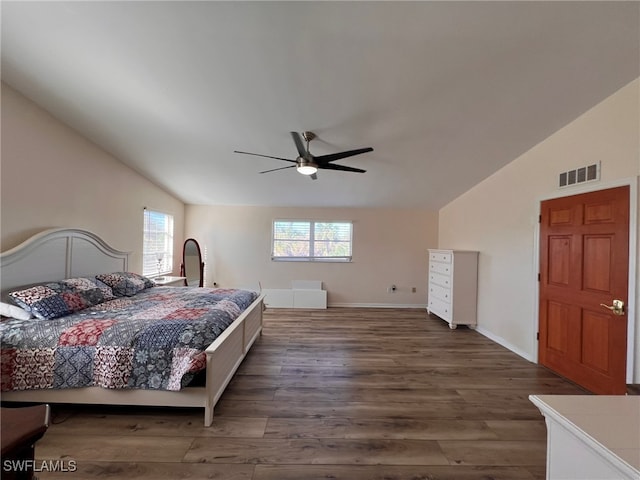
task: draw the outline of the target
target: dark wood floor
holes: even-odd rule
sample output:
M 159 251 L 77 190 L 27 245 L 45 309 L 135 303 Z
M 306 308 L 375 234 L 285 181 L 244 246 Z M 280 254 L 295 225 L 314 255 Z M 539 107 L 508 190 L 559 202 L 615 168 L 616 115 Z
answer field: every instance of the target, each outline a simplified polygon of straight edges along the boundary
M 216 407 L 213 427 L 204 428 L 200 410 L 99 407 L 53 407 L 54 423 L 35 449 L 37 459 L 75 460 L 77 472 L 37 473 L 39 479 L 76 478 L 285 480 L 320 479 L 361 480 L 398 480 L 543 479 L 545 467 L 546 431 L 540 412 L 528 401 L 528 394 L 584 394 L 583 390 L 539 366 L 530 363 L 468 328 L 449 329 L 446 323 L 419 310 L 379 309 L 331 309 L 323 311 L 267 310 L 264 331 Z

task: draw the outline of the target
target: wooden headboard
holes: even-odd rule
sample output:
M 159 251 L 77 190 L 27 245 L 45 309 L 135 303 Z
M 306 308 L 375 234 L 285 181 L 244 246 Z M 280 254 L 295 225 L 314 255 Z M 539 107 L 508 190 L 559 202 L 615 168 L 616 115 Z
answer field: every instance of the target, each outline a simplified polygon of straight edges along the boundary
M 75 277 L 87 277 L 117 271 L 128 271 L 129 252 L 119 251 L 111 247 L 103 240 L 91 232 L 79 229 L 61 228 L 54 228 L 39 233 L 17 246 L 5 252 L 0 253 L 0 285 L 3 299 L 7 292 L 17 287 Z

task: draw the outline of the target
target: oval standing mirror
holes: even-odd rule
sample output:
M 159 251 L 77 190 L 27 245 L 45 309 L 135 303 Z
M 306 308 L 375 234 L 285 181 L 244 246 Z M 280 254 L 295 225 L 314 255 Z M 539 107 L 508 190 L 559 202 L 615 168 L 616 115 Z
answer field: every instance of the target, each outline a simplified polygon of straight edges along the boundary
M 183 251 L 183 259 L 181 267 L 181 276 L 185 276 L 185 286 L 196 286 L 203 287 L 203 278 L 204 264 L 202 261 L 201 251 L 198 242 L 194 239 L 190 238 L 184 242 Z

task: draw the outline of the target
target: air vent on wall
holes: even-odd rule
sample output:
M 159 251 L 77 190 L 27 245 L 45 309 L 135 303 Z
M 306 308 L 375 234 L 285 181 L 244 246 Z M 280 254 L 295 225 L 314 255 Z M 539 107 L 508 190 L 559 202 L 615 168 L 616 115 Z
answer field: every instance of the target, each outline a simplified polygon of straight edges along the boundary
M 588 182 L 596 181 L 600 179 L 600 162 L 591 165 L 579 167 L 559 174 L 559 188 L 564 188 Z

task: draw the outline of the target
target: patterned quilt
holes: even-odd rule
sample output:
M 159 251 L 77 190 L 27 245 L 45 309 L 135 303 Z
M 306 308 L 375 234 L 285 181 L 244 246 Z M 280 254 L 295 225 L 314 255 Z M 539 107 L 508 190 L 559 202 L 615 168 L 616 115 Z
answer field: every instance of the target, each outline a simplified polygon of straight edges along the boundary
M 206 357 L 204 351 L 258 296 L 255 292 L 239 290 L 213 289 L 193 287 L 154 287 L 142 291 L 131 297 L 121 297 L 60 318 L 45 320 L 34 319 L 26 320 L 9 319 L 0 323 L 1 359 L 1 391 L 16 390 L 97 386 L 114 389 L 126 388 L 178 390 L 187 385 L 195 373 L 206 368 Z

